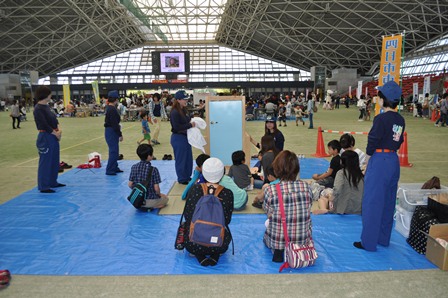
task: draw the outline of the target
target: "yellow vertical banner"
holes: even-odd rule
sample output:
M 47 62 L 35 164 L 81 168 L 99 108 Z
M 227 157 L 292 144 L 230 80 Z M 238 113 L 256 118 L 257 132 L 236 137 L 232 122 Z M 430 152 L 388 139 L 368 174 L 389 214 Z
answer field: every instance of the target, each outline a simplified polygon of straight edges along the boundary
M 380 65 L 380 71 L 379 75 L 378 86 L 381 86 L 390 81 L 394 81 L 400 85 L 400 75 L 402 52 L 402 34 L 396 34 L 398 35 L 383 36 L 382 45 L 382 49 Z M 378 103 L 375 106 L 375 116 L 381 112 Z
M 385 36 L 383 37 L 381 58 L 380 65 L 380 71 L 378 85 L 381 86 L 388 82 L 393 80 L 398 84 L 400 84 L 400 70 L 401 66 L 402 46 L 402 34 L 397 34 L 399 35 Z
M 69 104 L 71 99 L 70 96 L 70 85 L 68 84 L 64 84 L 63 87 L 63 99 L 65 108 L 68 104 Z
M 99 104 L 100 104 L 100 100 L 99 87 L 98 81 L 92 81 L 92 86 L 95 99 L 96 103 Z

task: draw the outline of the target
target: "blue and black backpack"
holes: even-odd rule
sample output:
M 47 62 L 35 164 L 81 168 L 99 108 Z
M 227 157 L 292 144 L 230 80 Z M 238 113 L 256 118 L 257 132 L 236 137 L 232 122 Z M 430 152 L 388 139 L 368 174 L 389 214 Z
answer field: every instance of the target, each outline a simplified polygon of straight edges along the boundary
M 202 186 L 204 194 L 199 200 L 196 205 L 191 222 L 190 227 L 189 238 L 191 242 L 204 246 L 211 247 L 219 247 L 223 245 L 224 241 L 226 227 L 223 207 L 220 198 L 218 198 L 219 193 L 224 189 L 221 185 L 214 189 L 213 188 L 209 189 L 205 183 Z

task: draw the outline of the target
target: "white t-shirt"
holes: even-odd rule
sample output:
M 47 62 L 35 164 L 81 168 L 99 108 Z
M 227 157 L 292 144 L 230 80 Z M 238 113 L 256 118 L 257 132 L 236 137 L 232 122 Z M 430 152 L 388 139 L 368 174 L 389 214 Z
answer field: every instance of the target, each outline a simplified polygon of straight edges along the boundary
M 365 169 L 365 168 L 367 165 L 367 155 L 363 151 L 358 148 L 354 149 L 354 151 L 358 154 L 360 167 L 361 170 Z M 346 149 L 341 149 L 340 154 L 342 154 L 345 150 Z

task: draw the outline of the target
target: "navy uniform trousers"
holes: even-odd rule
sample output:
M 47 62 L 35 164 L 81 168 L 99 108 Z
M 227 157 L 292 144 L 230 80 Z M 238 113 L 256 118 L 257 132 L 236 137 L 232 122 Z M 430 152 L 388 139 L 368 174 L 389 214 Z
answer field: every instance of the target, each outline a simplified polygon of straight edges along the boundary
M 119 145 L 119 135 L 114 131 L 112 127 L 106 127 L 105 130 L 105 139 L 109 149 L 109 153 L 108 162 L 106 169 L 106 174 L 114 174 L 118 171 L 118 167 Z
M 36 143 L 39 155 L 38 174 L 38 190 L 47 190 L 58 185 L 57 179 L 58 177 L 60 154 L 60 147 L 59 142 L 53 134 L 45 132 L 39 132 Z
M 173 148 L 175 160 L 175 168 L 177 177 L 177 181 L 182 183 L 190 181 L 193 168 L 193 163 L 192 150 L 191 146 L 188 142 L 187 135 L 181 134 L 177 134 L 173 133 L 171 137 L 171 144 Z
M 396 198 L 399 176 L 400 178 L 400 167 L 397 153 L 394 152 L 386 153 L 375 152 L 369 160 L 366 172 L 364 186 L 364 191 L 362 205 L 362 223 L 363 225 L 361 237 L 361 241 L 364 248 L 369 251 L 376 251 L 377 245 L 388 246 L 390 241 L 391 234 L 393 226 L 393 219 L 396 202 Z

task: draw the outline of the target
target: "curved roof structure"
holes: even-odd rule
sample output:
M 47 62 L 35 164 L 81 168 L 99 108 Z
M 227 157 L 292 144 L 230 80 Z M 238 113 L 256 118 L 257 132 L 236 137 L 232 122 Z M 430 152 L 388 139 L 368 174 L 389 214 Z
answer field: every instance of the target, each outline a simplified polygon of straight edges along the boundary
M 303 69 L 308 69 L 313 66 L 326 66 L 329 70 L 343 67 L 356 68 L 362 73 L 367 73 L 380 59 L 382 36 L 405 33 L 405 54 L 410 53 L 447 33 L 448 25 L 448 1 L 418 1 L 414 0 L 400 1 L 385 0 L 381 1 L 285 1 L 281 0 L 263 1 L 252 0 L 248 1 L 229 0 L 217 36 L 217 41 L 230 47 L 243 51 L 255 52 L 266 58 L 279 61 Z
M 446 35 L 448 31 L 448 1 L 440 0 L 417 1 L 385 0 L 342 0 L 324 1 L 302 0 L 181 0 L 77 0 L 70 1 L 29 0 L 3 0 L 0 9 L 0 38 L 2 45 L 0 52 L 0 73 L 16 73 L 23 70 L 37 70 L 41 76 L 49 75 L 108 56 L 146 45 L 156 44 L 217 44 L 308 71 L 313 66 L 326 66 L 328 71 L 342 67 L 357 68 L 361 74 L 373 74 L 380 59 L 382 36 L 401 33 L 405 35 L 405 55 L 415 56 L 417 51 L 429 43 Z M 439 47 L 434 50 L 448 52 L 447 47 Z
M 156 40 L 154 34 L 144 26 L 123 6 L 116 1 L 81 0 L 67 1 L 35 0 L 6 0 L 1 2 L 0 13 L 0 38 L 2 45 L 0 52 L 0 72 L 6 72 L 17 73 L 23 70 L 37 70 L 40 75 L 47 75 L 116 53 L 140 46 L 144 43 Z

